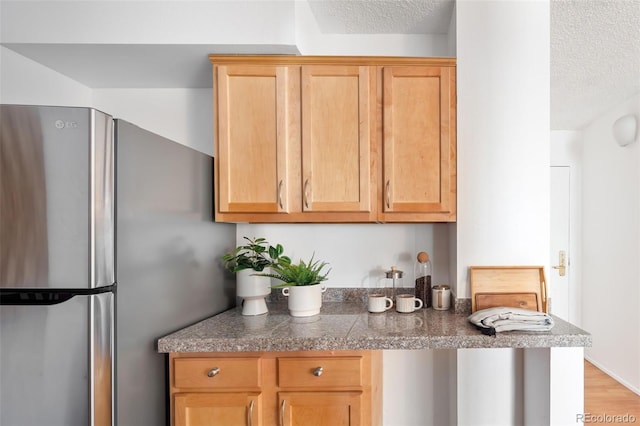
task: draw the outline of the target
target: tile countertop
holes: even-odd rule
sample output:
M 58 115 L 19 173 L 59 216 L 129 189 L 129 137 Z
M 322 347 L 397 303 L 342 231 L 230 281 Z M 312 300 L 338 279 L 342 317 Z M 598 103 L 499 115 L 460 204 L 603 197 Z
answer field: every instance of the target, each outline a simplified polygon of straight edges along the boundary
M 555 325 L 551 331 L 539 333 L 529 332 L 505 332 L 492 336 L 484 335 L 468 322 L 466 314 L 457 314 L 452 311 L 437 311 L 430 308 L 422 309 L 410 314 L 401 314 L 391 310 L 384 313 L 370 314 L 363 303 L 353 302 L 323 302 L 320 314 L 312 317 L 297 318 L 289 315 L 286 304 L 282 302 L 269 303 L 269 314 L 255 316 L 242 316 L 240 307 L 231 309 L 159 339 L 157 352 L 232 352 L 324 350 L 391 350 L 483 348 L 524 348 L 579 347 L 591 346 L 591 335 L 583 330 L 554 316 Z

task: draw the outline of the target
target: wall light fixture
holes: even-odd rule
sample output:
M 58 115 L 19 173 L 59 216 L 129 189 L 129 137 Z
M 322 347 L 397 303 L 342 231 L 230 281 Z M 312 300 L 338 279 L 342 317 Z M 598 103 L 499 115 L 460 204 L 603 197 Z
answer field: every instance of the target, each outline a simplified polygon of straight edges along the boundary
M 612 128 L 614 136 L 619 146 L 623 147 L 633 143 L 636 139 L 638 132 L 638 121 L 636 116 L 632 114 L 628 114 L 617 119 L 614 123 Z

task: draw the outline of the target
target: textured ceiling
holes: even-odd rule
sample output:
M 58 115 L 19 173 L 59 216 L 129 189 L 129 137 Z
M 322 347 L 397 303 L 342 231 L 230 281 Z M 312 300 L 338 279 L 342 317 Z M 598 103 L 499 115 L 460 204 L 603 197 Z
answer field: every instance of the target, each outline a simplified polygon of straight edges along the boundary
M 355 34 L 447 34 L 453 10 L 454 0 L 369 0 L 365 1 L 343 0 L 307 0 L 322 33 Z
M 640 0 L 573 0 L 551 0 L 551 129 L 580 129 L 597 117 L 640 91 Z

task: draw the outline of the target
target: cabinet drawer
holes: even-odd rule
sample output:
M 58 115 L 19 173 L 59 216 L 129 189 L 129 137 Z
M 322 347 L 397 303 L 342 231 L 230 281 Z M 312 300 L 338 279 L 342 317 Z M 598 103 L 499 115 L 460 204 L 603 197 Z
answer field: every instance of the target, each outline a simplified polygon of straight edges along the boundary
M 174 360 L 174 385 L 178 388 L 234 389 L 255 388 L 260 386 L 260 362 L 259 358 L 185 358 Z
M 323 387 L 360 387 L 363 385 L 362 374 L 362 357 L 320 357 L 316 358 L 278 358 L 278 383 L 280 388 L 299 388 L 310 387 L 314 388 Z

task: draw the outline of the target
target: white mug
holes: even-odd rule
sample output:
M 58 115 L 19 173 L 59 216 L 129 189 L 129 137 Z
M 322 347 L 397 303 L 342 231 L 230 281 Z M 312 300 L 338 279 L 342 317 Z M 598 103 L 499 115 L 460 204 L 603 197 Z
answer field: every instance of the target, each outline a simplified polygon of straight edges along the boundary
M 393 307 L 393 300 L 387 297 L 381 293 L 377 293 L 373 294 L 370 294 L 368 298 L 368 311 L 373 313 L 377 313 L 384 312 L 389 309 Z
M 412 295 L 408 294 L 401 294 L 396 296 L 396 311 L 402 313 L 409 313 L 413 312 L 417 309 L 423 308 L 423 303 L 421 299 L 416 298 Z

